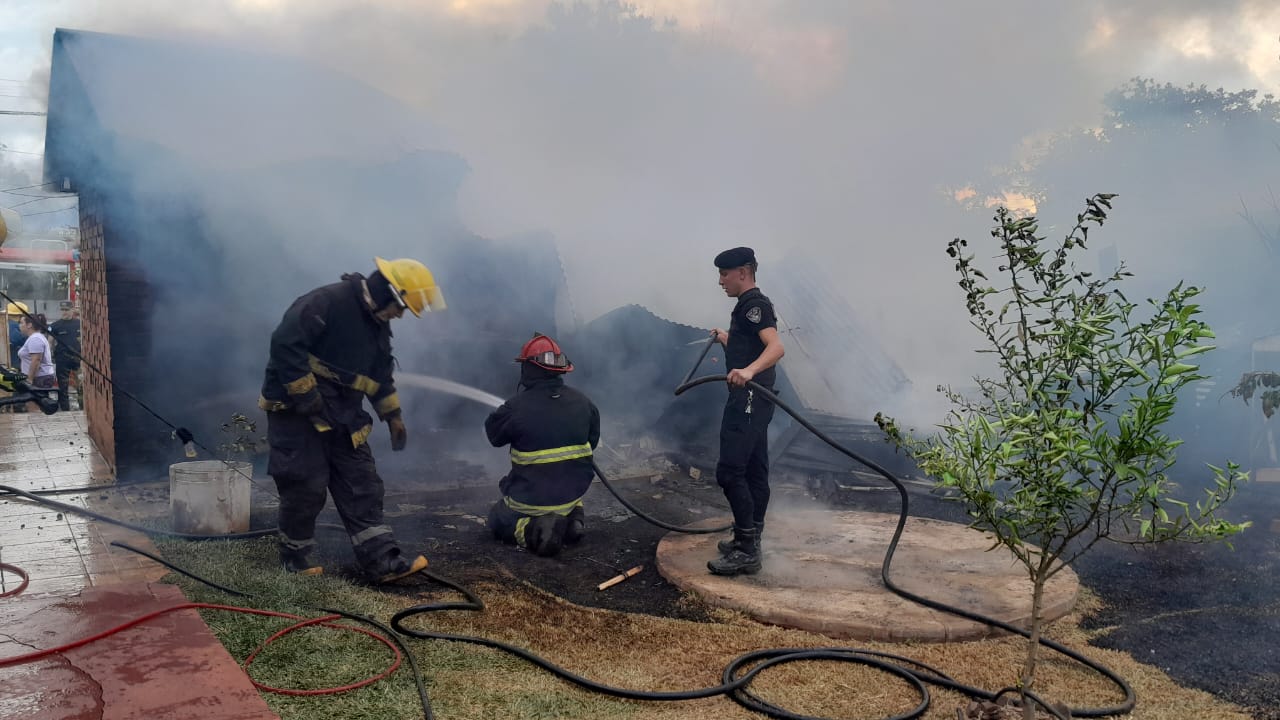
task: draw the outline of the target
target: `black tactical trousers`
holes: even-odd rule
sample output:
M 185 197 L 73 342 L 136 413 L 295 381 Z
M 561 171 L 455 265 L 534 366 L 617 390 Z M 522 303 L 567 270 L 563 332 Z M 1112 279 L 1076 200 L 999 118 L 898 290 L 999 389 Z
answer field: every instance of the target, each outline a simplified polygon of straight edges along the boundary
M 774 413 L 774 405 L 748 389 L 732 388 L 729 394 L 722 418 L 720 437 L 720 453 L 715 476 L 732 510 L 735 526 L 742 528 L 753 528 L 757 522 L 763 524 L 770 496 L 768 479 L 769 465 L 767 441 L 768 426 Z
M 349 433 L 339 427 L 324 433 L 315 430 L 309 419 L 289 412 L 268 412 L 268 440 L 270 447 L 268 471 L 275 481 L 280 496 L 279 525 L 281 546 L 289 550 L 305 552 L 315 545 L 314 539 L 316 520 L 325 503 L 327 491 L 330 495 L 348 533 L 360 566 L 368 568 L 377 566 L 380 560 L 398 550 L 391 528 L 385 524 L 383 513 L 384 487 L 367 442 L 353 448 Z
M 58 389 L 58 399 L 59 409 L 65 411 L 70 410 L 69 383 L 70 374 L 74 372 L 79 373 L 81 366 L 79 358 L 66 357 L 55 357 L 55 371 Z M 83 383 L 82 377 L 77 381 Z

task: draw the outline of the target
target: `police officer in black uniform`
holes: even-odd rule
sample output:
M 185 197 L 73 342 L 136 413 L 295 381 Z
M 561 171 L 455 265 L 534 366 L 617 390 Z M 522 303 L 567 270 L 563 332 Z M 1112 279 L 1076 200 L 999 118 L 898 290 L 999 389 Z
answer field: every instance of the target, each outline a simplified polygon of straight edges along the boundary
M 53 358 L 58 388 L 58 398 L 59 410 L 70 411 L 69 383 L 71 372 L 79 373 L 81 366 L 81 320 L 75 316 L 74 304 L 67 301 L 60 303 L 61 318 L 49 325 L 49 333 L 55 340 Z
M 516 544 L 542 556 L 556 556 L 564 545 L 578 543 L 585 533 L 583 498 L 595 476 L 591 457 L 600 437 L 600 411 L 586 395 L 565 385 L 563 376 L 574 368 L 554 339 L 537 333 L 524 346 L 516 360 L 521 366 L 520 390 L 487 417 L 485 427 L 488 438 L 495 447 L 510 445 L 511 470 L 498 485 L 503 495 L 491 508 L 487 524 L 497 539 Z
M 754 574 L 761 569 L 760 543 L 769 498 L 767 433 L 774 409 L 773 404 L 745 386 L 750 380 L 773 392 L 776 373 L 774 366 L 786 353 L 777 331 L 777 323 L 772 303 L 755 285 L 757 262 L 752 248 L 738 247 L 720 253 L 713 262 L 719 270 L 719 284 L 729 297 L 737 298 L 728 333 L 718 328 L 714 330 L 714 340 L 725 346 L 729 393 L 722 419 L 717 479 L 730 505 L 734 519 L 733 538 L 718 544 L 722 555 L 708 563 L 709 571 L 718 575 Z

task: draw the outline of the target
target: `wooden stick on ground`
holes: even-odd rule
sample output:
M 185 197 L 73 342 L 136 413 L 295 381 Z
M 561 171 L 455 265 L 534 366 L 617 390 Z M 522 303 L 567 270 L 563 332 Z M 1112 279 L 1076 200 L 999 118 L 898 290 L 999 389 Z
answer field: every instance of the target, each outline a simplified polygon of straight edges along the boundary
M 598 591 L 602 591 L 640 573 L 643 569 L 643 565 L 638 565 L 598 585 Z

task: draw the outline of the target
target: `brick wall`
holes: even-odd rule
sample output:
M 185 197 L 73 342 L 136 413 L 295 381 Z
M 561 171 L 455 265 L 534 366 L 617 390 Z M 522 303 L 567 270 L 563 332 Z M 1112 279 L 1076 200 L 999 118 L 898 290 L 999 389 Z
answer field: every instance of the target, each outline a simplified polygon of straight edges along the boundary
M 115 443 L 114 402 L 112 387 L 107 380 L 111 374 L 111 352 L 107 297 L 107 278 L 104 240 L 105 236 L 100 201 L 82 196 L 80 202 L 81 281 L 79 299 L 82 323 L 82 353 L 84 361 L 80 375 L 84 396 L 84 409 L 87 417 L 90 436 L 115 475 L 117 467 L 117 456 Z

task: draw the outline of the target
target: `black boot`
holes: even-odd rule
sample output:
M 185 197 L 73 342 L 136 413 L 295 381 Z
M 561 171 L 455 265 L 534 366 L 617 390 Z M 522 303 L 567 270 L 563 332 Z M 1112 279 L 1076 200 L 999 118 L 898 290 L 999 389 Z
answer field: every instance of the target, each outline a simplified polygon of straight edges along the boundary
M 306 576 L 319 575 L 323 573 L 323 568 L 311 562 L 308 549 L 291 549 L 281 544 L 280 549 L 280 557 L 282 565 L 287 572 Z
M 582 507 L 577 507 L 567 515 L 568 522 L 568 526 L 565 531 L 564 543 L 567 545 L 574 545 L 580 542 L 585 535 L 585 514 Z
M 390 583 L 426 569 L 429 563 L 424 556 L 420 555 L 407 560 L 398 547 L 392 549 L 366 565 L 363 569 L 368 579 L 373 583 L 382 584 Z
M 735 528 L 733 542 L 735 546 L 729 553 L 708 562 L 708 568 L 712 574 L 718 575 L 731 576 L 742 574 L 754 574 L 760 571 L 762 563 L 755 529 Z
M 734 538 L 730 538 L 725 540 L 722 540 L 716 545 L 721 555 L 728 555 L 736 546 Z M 754 523 L 756 532 L 755 543 L 757 553 L 762 553 L 762 540 L 764 525 L 764 521 Z

